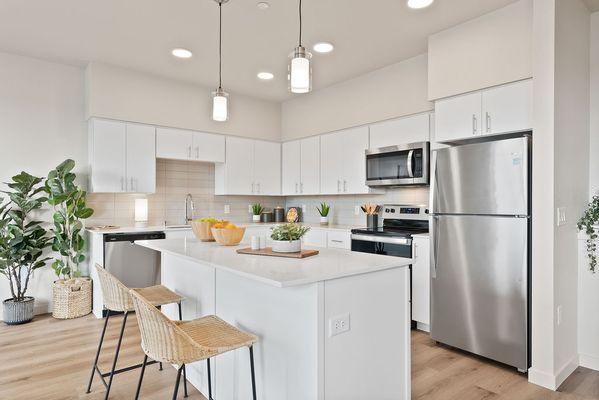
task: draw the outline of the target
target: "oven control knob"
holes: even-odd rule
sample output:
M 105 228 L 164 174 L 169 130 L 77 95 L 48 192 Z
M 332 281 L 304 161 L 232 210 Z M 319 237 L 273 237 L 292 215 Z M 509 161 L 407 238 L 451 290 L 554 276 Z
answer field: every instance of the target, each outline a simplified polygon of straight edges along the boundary
M 387 213 L 391 212 L 389 208 L 386 208 L 385 211 Z
M 395 213 L 395 209 L 391 209 L 390 211 L 391 213 Z

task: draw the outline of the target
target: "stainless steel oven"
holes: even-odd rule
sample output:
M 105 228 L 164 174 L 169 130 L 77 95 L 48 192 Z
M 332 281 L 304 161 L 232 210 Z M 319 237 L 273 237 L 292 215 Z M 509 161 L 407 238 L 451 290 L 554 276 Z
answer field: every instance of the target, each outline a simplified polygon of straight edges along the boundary
M 429 142 L 419 142 L 403 145 L 389 146 L 381 148 L 366 150 L 365 154 L 366 160 L 366 185 L 373 187 L 388 186 L 429 185 L 429 160 L 430 146 Z

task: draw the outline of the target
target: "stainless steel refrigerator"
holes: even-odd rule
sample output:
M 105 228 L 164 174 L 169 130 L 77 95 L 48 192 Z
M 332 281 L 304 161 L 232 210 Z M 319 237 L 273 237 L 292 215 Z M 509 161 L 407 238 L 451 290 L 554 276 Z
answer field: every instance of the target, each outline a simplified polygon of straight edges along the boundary
M 529 303 L 530 173 L 530 137 L 520 137 L 439 149 L 433 153 L 431 193 L 432 198 L 431 257 L 431 335 L 434 340 L 525 370 L 529 368 Z

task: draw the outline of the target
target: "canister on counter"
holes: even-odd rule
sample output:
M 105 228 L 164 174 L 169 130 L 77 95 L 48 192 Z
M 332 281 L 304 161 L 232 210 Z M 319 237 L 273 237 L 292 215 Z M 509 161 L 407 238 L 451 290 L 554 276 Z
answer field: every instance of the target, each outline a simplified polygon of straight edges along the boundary
M 274 213 L 274 222 L 280 223 L 281 222 L 285 222 L 285 209 L 282 207 L 275 207 L 273 211 Z

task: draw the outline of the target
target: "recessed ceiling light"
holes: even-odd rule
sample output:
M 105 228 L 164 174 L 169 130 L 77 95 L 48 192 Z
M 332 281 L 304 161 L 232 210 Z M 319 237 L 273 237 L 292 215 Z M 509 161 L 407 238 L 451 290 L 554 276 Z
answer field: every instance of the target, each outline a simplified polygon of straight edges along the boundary
M 268 72 L 259 72 L 257 75 L 258 78 L 262 80 L 271 80 L 275 77 L 274 76 L 272 73 Z
M 408 0 L 407 3 L 408 7 L 415 9 L 420 9 L 425 8 L 431 5 L 434 1 L 435 0 Z
M 260 10 L 265 10 L 269 8 L 270 6 L 271 5 L 267 2 L 259 2 L 258 1 L 257 6 Z
M 183 58 L 185 59 L 190 58 L 192 57 L 192 53 L 190 50 L 183 48 L 176 48 L 171 51 L 172 55 L 178 58 Z
M 319 53 L 328 53 L 334 50 L 334 45 L 328 42 L 319 42 L 313 45 L 313 50 Z

